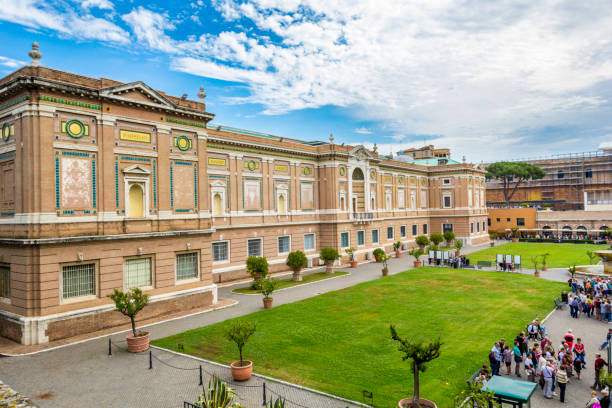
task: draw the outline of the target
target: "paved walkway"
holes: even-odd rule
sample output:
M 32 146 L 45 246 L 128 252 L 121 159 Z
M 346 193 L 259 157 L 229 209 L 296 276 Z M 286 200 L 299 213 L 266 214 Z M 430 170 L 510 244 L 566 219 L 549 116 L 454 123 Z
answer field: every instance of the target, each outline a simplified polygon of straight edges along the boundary
M 180 372 L 170 368 L 162 368 L 162 364 L 156 364 L 154 370 L 148 370 L 148 356 L 114 353 L 113 357 L 107 357 L 108 339 L 103 338 L 72 345 L 51 351 L 27 356 L 0 358 L 0 379 L 22 393 L 31 397 L 33 401 L 41 407 L 81 408 L 84 401 L 95 402 L 97 406 L 112 407 L 161 407 L 165 408 L 178 406 L 184 400 L 190 401 L 196 398 L 198 387 L 194 387 L 194 371 Z M 261 297 L 235 294 L 230 291 L 237 285 L 219 288 L 219 298 L 239 300 L 239 304 L 232 307 L 175 320 L 156 324 L 150 328 L 152 340 L 255 312 L 262 308 Z M 381 265 L 374 263 L 367 263 L 350 270 L 351 274 L 296 287 L 274 293 L 275 305 L 294 302 L 330 291 L 338 290 L 381 277 Z M 399 259 L 394 258 L 389 261 L 390 274 L 395 274 L 412 267 L 412 257 L 404 257 Z M 308 400 L 309 396 L 305 390 L 303 394 L 292 394 L 296 402 Z M 124 340 L 124 333 L 110 336 L 118 344 Z M 485 246 L 464 248 L 462 252 L 467 253 L 485 248 Z M 261 400 L 257 396 L 257 403 L 246 407 L 261 406 Z M 347 404 L 336 405 L 344 408 Z

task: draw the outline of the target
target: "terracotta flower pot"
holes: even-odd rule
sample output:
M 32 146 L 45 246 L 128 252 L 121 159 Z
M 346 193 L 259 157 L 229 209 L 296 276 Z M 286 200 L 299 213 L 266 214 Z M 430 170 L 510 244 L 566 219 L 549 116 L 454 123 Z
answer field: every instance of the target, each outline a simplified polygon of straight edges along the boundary
M 490 242 L 490 247 L 494 247 L 495 246 L 495 242 L 493 241 Z
M 388 268 L 383 268 L 382 271 L 382 276 L 387 276 L 389 272 Z
M 512 238 L 512 242 L 516 243 L 519 242 L 519 238 Z
M 455 256 L 458 257 L 462 254 L 461 253 L 460 250 L 456 250 L 455 252 Z
M 252 361 L 247 360 L 243 360 L 244 366 L 240 366 L 240 361 L 236 361 L 232 362 L 230 366 L 231 368 L 231 372 L 232 376 L 235 381 L 245 381 L 250 378 L 252 374 L 253 366 Z
M 402 258 L 403 255 L 402 252 L 398 251 L 395 252 L 396 258 Z
M 421 398 L 419 398 L 418 402 L 422 407 L 433 408 L 437 408 L 437 406 L 434 402 Z M 413 402 L 413 398 L 407 398 L 400 400 L 398 403 L 398 407 L 401 408 L 406 408 L 411 406 L 409 405 Z
M 540 277 L 540 272 L 538 271 L 537 270 L 534 274 L 535 277 Z
M 416 261 L 413 261 L 413 265 L 416 269 L 416 267 L 421 267 L 422 265 L 422 261 L 418 260 L 414 260 Z
M 358 262 L 356 261 L 350 261 L 350 264 L 352 268 L 357 268 L 358 266 Z
M 333 267 L 334 261 L 332 260 L 327 260 L 329 261 L 325 261 L 326 269 L 326 274 L 331 275 L 334 273 Z
M 273 302 L 273 298 L 263 298 L 263 304 L 265 309 L 269 309 L 272 308 Z
M 132 334 L 127 335 L 126 338 L 128 346 L 128 351 L 133 353 L 137 353 L 145 351 L 149 349 L 149 332 L 138 332 L 139 335 L 135 336 Z
M 294 269 L 293 272 L 292 280 L 298 282 L 303 280 L 302 276 L 301 269 Z
M 543 271 L 547 271 L 547 266 L 543 265 L 545 266 L 542 266 L 541 270 Z

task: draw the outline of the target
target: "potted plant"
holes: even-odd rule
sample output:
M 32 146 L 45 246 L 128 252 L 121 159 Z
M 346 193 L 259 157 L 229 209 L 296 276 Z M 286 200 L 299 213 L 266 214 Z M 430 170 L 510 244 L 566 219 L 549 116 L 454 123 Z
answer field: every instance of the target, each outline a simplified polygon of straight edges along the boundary
M 434 402 L 420 398 L 419 376 L 419 372 L 425 371 L 425 364 L 439 357 L 440 355 L 440 349 L 443 343 L 438 339 L 428 344 L 424 343 L 411 341 L 406 339 L 402 339 L 398 334 L 394 326 L 390 324 L 391 338 L 400 343 L 398 350 L 404 354 L 402 360 L 412 360 L 412 367 L 414 379 L 414 394 L 413 398 L 407 398 L 400 400 L 398 404 L 399 408 L 416 408 L 427 407 L 438 408 Z
M 293 274 L 292 281 L 302 281 L 302 277 L 301 270 L 307 266 L 307 258 L 305 254 L 301 251 L 297 250 L 289 253 L 286 261 L 286 265 L 293 270 Z
M 453 231 L 448 230 L 443 233 L 444 241 L 445 239 L 446 243 L 448 248 L 450 248 L 453 240 L 455 239 L 455 235 Z
M 518 242 L 519 240 L 519 228 L 515 227 L 511 228 L 510 228 L 512 240 L 512 242 Z
M 330 275 L 334 273 L 333 270 L 333 264 L 336 260 L 340 258 L 340 255 L 336 249 L 329 247 L 325 247 L 320 250 L 320 259 L 323 260 L 326 266 L 326 274 Z
M 463 241 L 459 240 L 456 240 L 455 245 L 454 245 L 456 250 L 455 252 L 455 256 L 459 257 L 461 254 L 461 250 L 463 246 Z
M 236 394 L 227 384 L 214 375 L 209 381 L 208 389 L 203 388 L 203 392 L 194 404 L 199 407 L 206 408 L 243 408 L 243 406 L 234 401 Z
M 401 241 L 398 241 L 393 244 L 393 245 L 396 257 L 397 258 L 401 258 L 402 256 L 401 249 L 401 245 L 402 245 Z
M 422 263 L 419 258 L 420 258 L 420 256 L 424 254 L 424 250 L 420 248 L 416 248 L 409 251 L 409 255 L 413 256 L 415 259 L 413 262 L 414 268 L 422 266 Z
M 501 404 L 495 397 L 495 392 L 488 389 L 489 388 L 482 390 L 484 383 L 477 380 L 469 382 L 469 389 L 463 391 L 455 396 L 454 401 L 454 407 L 457 408 L 478 407 L 501 408 Z
M 443 235 L 439 233 L 434 233 L 430 235 L 429 240 L 437 247 L 444 239 Z
M 422 249 L 424 249 L 429 243 L 430 242 L 428 237 L 424 235 L 420 235 L 415 238 L 415 243 Z
M 265 257 L 249 256 L 246 262 L 247 271 L 253 278 L 253 289 L 261 289 L 258 285 L 259 281 L 267 276 L 268 270 L 268 263 Z
M 256 325 L 253 323 L 245 321 L 237 321 L 232 324 L 226 332 L 226 338 L 236 344 L 239 352 L 240 360 L 232 362 L 230 366 L 233 379 L 236 381 L 243 381 L 247 380 L 251 377 L 253 366 L 252 361 L 247 360 L 243 360 L 243 349 L 251 335 L 255 333 L 256 329 Z
M 384 254 L 381 259 L 382 265 L 383 263 L 382 274 L 383 276 L 387 276 L 389 272 L 388 267 L 388 260 L 391 259 L 391 256 L 386 254 Z
M 495 243 L 494 239 L 495 240 L 497 236 L 498 235 L 494 232 L 491 232 L 489 235 L 491 241 L 490 242 L 490 247 L 494 247 Z
M 568 268 L 568 272 L 570 273 L 572 279 L 574 279 L 574 277 L 576 273 L 577 269 L 575 264 Z
M 107 296 L 115 302 L 115 309 L 124 315 L 130 318 L 132 330 L 131 335 L 126 336 L 128 347 L 128 351 L 135 353 L 145 351 L 149 348 L 149 333 L 144 331 L 136 332 L 135 321 L 135 316 L 149 303 L 149 296 L 145 294 L 138 288 L 134 288 L 125 292 L 115 289 L 113 293 Z
M 263 300 L 264 308 L 267 309 L 271 308 L 273 303 L 273 298 L 270 296 L 278 286 L 280 280 L 268 277 L 260 280 L 261 293 L 263 296 Z
M 593 265 L 597 261 L 598 257 L 594 252 L 595 251 L 588 250 L 590 251 L 586 251 L 586 255 L 588 256 L 589 260 L 589 265 Z
M 542 271 L 547 271 L 547 258 L 550 254 L 549 253 L 545 253 L 541 255 L 542 268 Z
M 373 256 L 374 256 L 376 261 L 379 262 L 381 262 L 384 255 L 386 255 L 385 251 L 384 250 L 380 248 L 376 248 L 373 252 Z
M 534 276 L 536 277 L 540 277 L 540 273 L 539 268 L 541 264 L 541 255 L 531 256 L 531 260 L 534 267 Z
M 352 268 L 356 268 L 358 265 L 358 263 L 354 254 L 355 248 L 351 247 L 352 248 L 347 248 L 345 251 L 348 255 L 349 256 L 350 264 Z

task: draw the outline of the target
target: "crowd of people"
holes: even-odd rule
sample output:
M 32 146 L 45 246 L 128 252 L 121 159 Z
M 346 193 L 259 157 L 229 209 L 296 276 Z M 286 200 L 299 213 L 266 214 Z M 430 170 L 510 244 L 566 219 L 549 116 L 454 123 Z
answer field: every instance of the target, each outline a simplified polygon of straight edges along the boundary
M 478 381 L 484 385 L 491 376 L 498 375 L 514 376 L 539 383 L 545 398 L 550 399 L 558 397 L 560 402 L 565 402 L 567 388 L 571 378 L 581 382 L 581 373 L 588 368 L 586 358 L 587 352 L 593 353 L 593 350 L 587 350 L 581 338 L 576 336 L 570 328 L 562 337 L 560 344 L 555 347 L 546 332 L 546 328 L 535 318 L 511 343 L 503 339 L 495 343 L 489 354 L 490 372 L 486 364 L 479 372 Z M 591 397 L 584 407 L 589 408 L 611 408 L 608 387 L 600 381 L 602 370 L 607 369 L 608 363 L 602 357 L 600 351 L 610 344 L 612 337 L 612 328 L 610 328 L 605 340 L 594 354 L 595 359 L 593 365 L 595 380 L 592 386 Z
M 470 259 L 462 255 L 458 256 L 452 255 L 445 259 L 440 259 L 429 257 L 428 260 L 429 265 L 444 266 L 452 267 L 456 269 L 461 268 L 464 266 L 470 266 Z
M 571 318 L 579 318 L 583 316 L 590 318 L 594 317 L 596 320 L 609 323 L 612 321 L 612 300 L 609 298 L 612 293 L 612 282 L 610 279 L 594 278 L 585 278 L 582 282 L 572 278 L 568 280 L 568 284 L 572 292 L 568 297 L 568 305 Z

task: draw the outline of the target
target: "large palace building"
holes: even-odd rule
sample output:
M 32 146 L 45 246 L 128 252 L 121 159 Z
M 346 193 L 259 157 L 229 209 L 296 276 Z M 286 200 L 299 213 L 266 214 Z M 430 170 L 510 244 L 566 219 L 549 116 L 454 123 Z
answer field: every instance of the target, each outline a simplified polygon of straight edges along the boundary
M 209 124 L 214 115 L 206 111 L 202 89 L 199 102 L 168 95 L 141 82 L 123 83 L 107 79 L 95 79 L 34 65 L 22 68 L 0 80 L 0 335 L 24 344 L 41 344 L 126 323 L 106 296 L 115 288 L 139 287 L 151 296 L 151 304 L 141 312 L 146 319 L 205 307 L 217 302 L 217 283 L 246 277 L 245 262 L 248 255 L 264 255 L 274 271 L 284 270 L 287 253 L 300 249 L 308 255 L 310 265 L 317 266 L 319 248 L 330 246 L 342 250 L 353 246 L 360 261 L 370 259 L 372 250 L 381 246 L 390 252 L 393 242 L 401 241 L 406 249 L 414 244 L 415 235 L 452 230 L 467 243 L 487 242 L 484 170 L 475 165 L 448 160 L 394 160 L 360 146 L 347 146 L 324 142 L 306 142 Z

